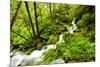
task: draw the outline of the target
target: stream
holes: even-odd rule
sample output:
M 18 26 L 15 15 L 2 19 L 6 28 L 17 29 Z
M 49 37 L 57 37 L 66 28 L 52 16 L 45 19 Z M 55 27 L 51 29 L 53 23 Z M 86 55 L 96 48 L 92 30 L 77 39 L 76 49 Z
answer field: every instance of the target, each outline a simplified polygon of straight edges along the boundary
M 62 42 L 64 42 L 63 38 L 63 34 L 62 34 L 60 35 L 59 36 L 59 40 L 56 44 L 52 44 L 45 46 L 43 46 L 41 50 L 34 50 L 30 55 L 26 55 L 21 51 L 16 52 L 16 53 L 11 59 L 11 67 L 23 66 L 30 65 L 35 65 L 37 61 L 38 62 L 42 60 L 44 55 L 42 54 L 45 52 L 49 50 L 50 49 L 56 49 L 56 45 Z M 74 18 L 72 22 L 72 26 L 69 27 L 69 33 L 72 34 L 74 30 L 78 29 L 77 28 L 75 23 L 75 19 L 77 18 Z M 65 63 L 63 59 L 57 59 L 53 61 L 52 60 L 51 64 L 61 63 Z M 12 51 L 11 53 L 13 53 Z
M 37 62 L 42 60 L 43 58 L 43 53 L 49 50 L 50 49 L 56 49 L 56 44 L 61 43 L 59 42 L 64 41 L 62 37 L 63 37 L 62 33 L 59 37 L 59 41 L 55 44 L 51 44 L 46 46 L 43 46 L 41 50 L 34 50 L 30 55 L 26 55 L 21 51 L 16 52 L 14 56 L 12 57 L 11 58 L 11 67 L 23 66 L 28 65 L 35 65 L 36 63 Z M 57 62 L 58 60 L 58 62 L 62 60 L 63 64 L 64 63 L 63 59 L 58 59 L 54 61 L 50 64 L 58 63 Z M 11 53 L 13 53 L 12 51 Z

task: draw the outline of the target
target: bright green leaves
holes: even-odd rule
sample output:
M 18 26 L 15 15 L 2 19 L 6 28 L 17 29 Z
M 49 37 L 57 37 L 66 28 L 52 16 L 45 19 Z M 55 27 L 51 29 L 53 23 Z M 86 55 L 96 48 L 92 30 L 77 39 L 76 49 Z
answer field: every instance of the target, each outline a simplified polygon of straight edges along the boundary
M 82 61 L 89 61 L 94 60 L 95 56 L 95 49 L 94 51 L 95 47 L 95 46 L 90 45 L 93 44 L 89 42 L 89 40 L 82 36 L 76 36 L 65 34 L 67 35 L 64 35 L 65 40 L 66 44 L 66 45 L 65 48 L 66 46 L 64 53 L 65 60 L 66 62 L 71 61 L 82 62 L 80 61 L 84 62 Z M 61 51 L 62 49 L 62 47 L 58 47 L 60 48 Z M 72 41 L 67 41 L 70 40 Z M 65 45 L 65 44 L 61 44 L 64 45 Z M 63 50 L 64 50 L 64 49 L 63 48 Z M 86 59 L 87 57 L 87 60 Z
M 91 61 L 95 61 L 95 43 L 93 43 L 89 42 L 89 40 L 82 36 L 78 36 L 72 35 L 66 33 L 65 35 L 65 32 L 63 38 L 65 42 L 66 43 L 62 42 L 58 44 L 57 43 L 57 48 L 55 52 L 54 50 L 53 53 L 54 53 L 56 57 L 55 58 L 59 58 L 63 58 L 65 61 L 66 62 L 82 62 L 89 61 L 87 62 Z M 49 56 L 48 57 L 48 58 L 47 62 L 50 63 L 51 61 L 50 60 L 51 56 L 53 56 L 53 54 L 51 54 L 49 54 L 50 52 L 51 51 L 51 52 L 52 53 L 52 50 L 51 50 L 49 50 L 46 55 L 45 53 L 45 56 Z M 45 57 L 43 58 L 47 59 Z M 54 57 L 51 58 L 54 59 L 54 58 Z
M 52 61 L 56 59 L 57 58 L 57 54 L 55 49 L 52 49 L 48 50 L 48 51 L 43 54 L 45 54 L 43 58 L 43 60 L 44 58 L 43 63 L 48 64 Z
M 57 45 L 57 49 L 52 49 L 44 53 L 43 62 L 42 64 L 48 64 L 52 61 L 59 58 L 63 58 L 65 61 L 66 62 L 74 61 L 76 62 L 93 61 L 95 60 L 95 19 L 94 6 L 77 5 L 73 4 L 74 5 L 67 4 L 45 3 L 41 3 L 37 2 L 36 5 L 38 23 L 41 40 L 42 41 L 33 39 L 30 33 L 32 33 L 32 28 L 30 22 L 24 2 L 22 2 L 21 6 L 15 21 L 12 30 L 17 33 L 15 33 L 11 32 L 11 42 L 19 47 L 23 48 L 26 54 L 30 54 L 32 52 L 33 48 L 36 49 L 41 49 L 43 45 L 55 44 L 58 42 L 58 38 L 60 34 L 64 33 L 63 40 L 65 41 L 58 44 Z M 68 31 L 69 27 L 71 26 L 71 22 L 74 17 L 76 17 L 75 25 L 76 24 L 78 28 L 78 30 L 73 32 L 76 34 L 76 33 L 80 33 L 76 35 L 72 34 L 74 35 L 69 34 Z M 36 26 L 34 13 L 33 2 L 28 2 L 29 8 L 33 23 L 36 32 Z M 13 16 L 14 15 L 17 3 L 17 1 L 16 0 L 12 0 L 11 3 L 11 16 Z M 20 45 L 20 44 L 24 44 L 25 45 Z M 67 33 L 65 33 L 66 31 Z M 24 48 L 25 46 L 25 50 Z M 21 35 L 23 36 L 20 36 Z M 37 47 L 34 47 L 35 46 Z

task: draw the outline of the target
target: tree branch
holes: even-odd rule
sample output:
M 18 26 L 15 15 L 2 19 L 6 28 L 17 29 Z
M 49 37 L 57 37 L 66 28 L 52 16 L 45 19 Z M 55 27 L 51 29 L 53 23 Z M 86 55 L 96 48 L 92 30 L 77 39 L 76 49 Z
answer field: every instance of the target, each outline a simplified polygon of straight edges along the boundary
M 26 40 L 28 40 L 26 38 L 19 34 L 13 31 L 12 32 L 14 33 Z
M 22 2 L 21 0 L 18 4 L 18 8 L 17 6 L 15 14 L 11 21 L 10 28 L 11 31 L 13 26 L 13 25 L 17 15 Z

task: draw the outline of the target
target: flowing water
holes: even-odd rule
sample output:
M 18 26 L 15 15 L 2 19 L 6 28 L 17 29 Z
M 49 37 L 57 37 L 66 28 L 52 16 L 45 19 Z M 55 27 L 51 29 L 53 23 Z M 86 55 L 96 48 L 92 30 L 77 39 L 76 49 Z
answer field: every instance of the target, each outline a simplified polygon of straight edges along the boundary
M 76 29 L 77 31 L 77 27 L 75 23 L 76 17 L 75 17 L 72 22 L 72 26 L 69 27 L 69 30 L 70 34 L 73 34 Z
M 63 43 L 64 41 L 62 37 L 63 37 L 62 33 L 59 37 L 59 41 L 54 45 L 52 44 L 45 46 L 43 46 L 41 50 L 35 50 L 29 55 L 25 55 L 23 52 L 19 51 L 11 58 L 11 67 L 17 67 L 19 65 L 23 66 L 24 65 L 32 65 L 36 63 L 37 61 L 41 61 L 43 58 L 43 54 L 44 52 L 49 50 L 50 49 L 56 49 L 56 45 L 62 41 Z
M 12 57 L 11 60 L 11 67 L 15 67 L 19 65 L 31 65 L 37 62 L 37 61 L 41 61 L 43 58 L 42 59 L 43 55 L 44 52 L 49 50 L 50 49 L 56 49 L 56 45 L 62 42 L 64 42 L 62 33 L 59 37 L 59 41 L 54 45 L 52 44 L 45 46 L 43 46 L 41 50 L 35 50 L 29 55 L 25 55 L 23 52 L 19 51 L 15 54 L 16 55 Z M 72 25 L 73 26 L 69 27 L 69 33 L 73 33 L 73 31 L 77 29 L 75 22 L 76 17 L 75 19 L 74 17 L 74 20 L 72 21 Z M 58 63 L 55 61 L 54 61 L 54 62 Z M 12 51 L 11 53 L 13 53 Z M 59 60 L 59 59 L 58 58 L 58 60 Z M 61 59 L 60 58 L 60 60 L 61 60 Z
M 42 59 L 43 54 L 44 52 L 49 50 L 50 49 L 56 49 L 56 45 L 54 45 L 50 44 L 52 45 L 42 46 L 44 47 L 40 50 L 34 50 L 30 55 L 26 55 L 22 52 L 20 51 L 15 54 L 16 55 L 12 57 L 11 60 L 11 67 L 15 67 L 19 65 L 31 65 L 38 61 L 41 61 Z

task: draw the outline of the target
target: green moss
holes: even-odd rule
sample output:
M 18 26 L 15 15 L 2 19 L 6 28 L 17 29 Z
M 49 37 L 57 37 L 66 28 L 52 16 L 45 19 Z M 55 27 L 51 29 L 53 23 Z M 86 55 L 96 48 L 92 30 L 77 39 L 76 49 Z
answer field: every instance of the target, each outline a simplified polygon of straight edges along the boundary
M 31 48 L 26 51 L 25 52 L 26 55 L 29 55 L 33 50 L 33 48 Z
M 48 44 L 55 44 L 58 40 L 58 36 L 54 35 L 50 35 L 49 39 L 47 43 Z
M 50 64 L 49 63 L 57 58 L 57 54 L 55 49 L 51 49 L 46 52 L 45 53 L 43 58 L 43 62 L 46 64 Z

